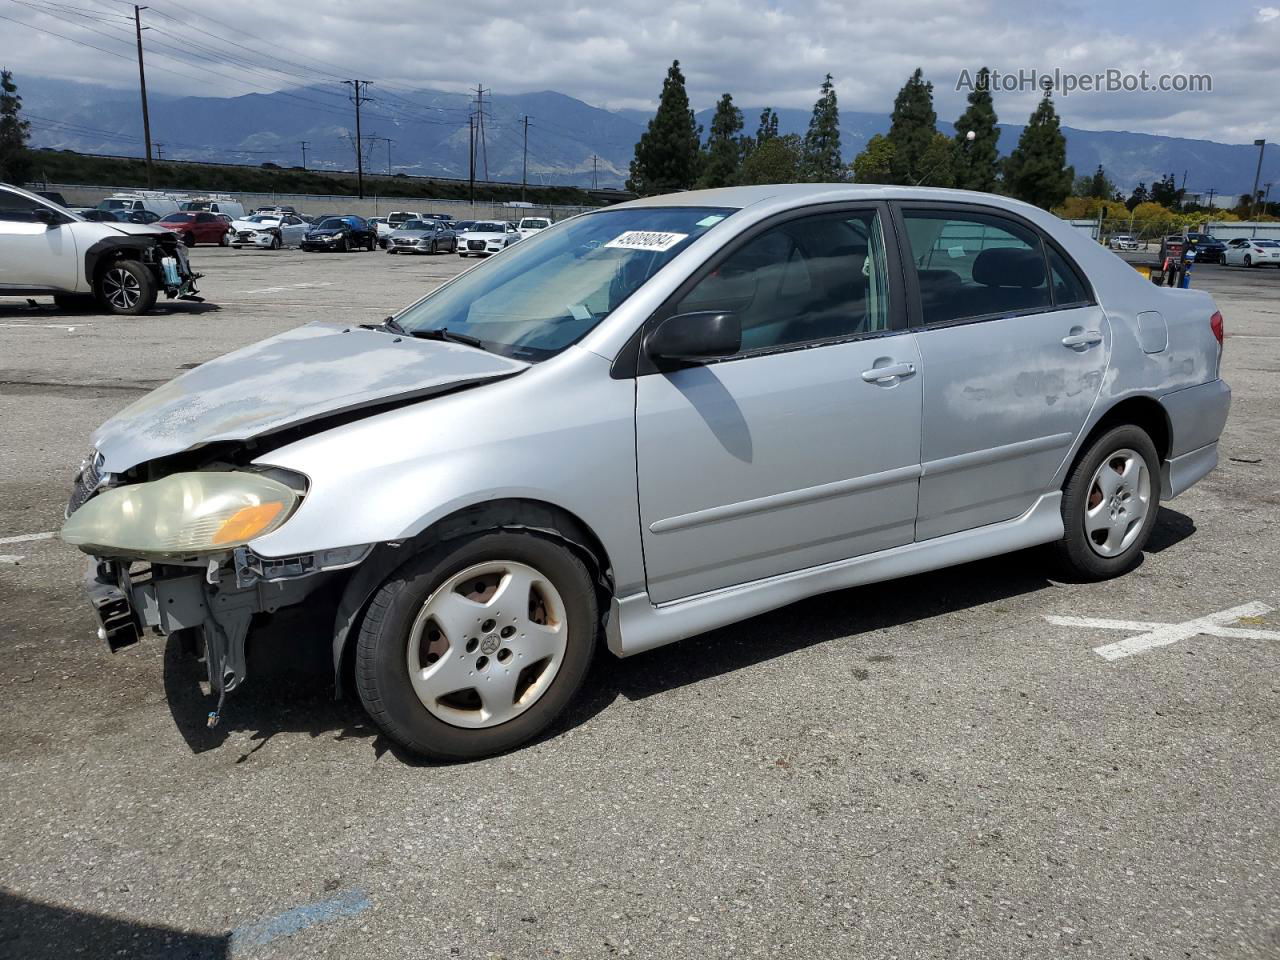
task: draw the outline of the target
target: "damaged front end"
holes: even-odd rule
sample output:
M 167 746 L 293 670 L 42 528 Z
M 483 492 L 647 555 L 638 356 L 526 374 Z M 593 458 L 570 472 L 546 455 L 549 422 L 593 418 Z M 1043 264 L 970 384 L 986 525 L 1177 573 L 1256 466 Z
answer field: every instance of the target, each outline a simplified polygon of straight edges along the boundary
M 148 268 L 167 299 L 202 301 L 196 282 L 204 275 L 193 271 L 186 248 L 177 236 L 167 231 L 149 231 L 138 233 L 123 233 L 101 239 L 92 245 L 85 254 L 85 277 L 95 278 L 106 264 L 122 259 L 138 260 Z
M 299 557 L 263 558 L 246 544 L 284 523 L 306 495 L 306 478 L 280 470 L 244 469 L 228 463 L 209 463 L 204 470 L 170 473 L 158 479 L 135 482 L 101 473 L 101 460 L 94 456 L 79 471 L 61 537 L 92 556 L 85 586 L 99 622 L 99 635 L 113 652 L 137 642 L 145 632 L 167 635 L 180 633 L 202 640 L 210 688 L 218 697 L 218 707 L 208 715 L 210 726 L 217 724 L 225 696 L 245 679 L 245 642 L 254 617 L 299 604 L 324 584 L 327 575 L 358 565 L 369 553 L 370 545 L 332 549 Z

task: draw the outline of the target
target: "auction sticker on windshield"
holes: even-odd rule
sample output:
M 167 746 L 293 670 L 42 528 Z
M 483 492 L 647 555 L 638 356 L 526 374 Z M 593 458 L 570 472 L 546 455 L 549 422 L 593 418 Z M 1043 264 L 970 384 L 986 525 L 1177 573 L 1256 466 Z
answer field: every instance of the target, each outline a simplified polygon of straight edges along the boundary
M 681 233 L 646 231 L 628 231 L 604 245 L 610 248 L 666 252 L 687 238 L 689 234 Z

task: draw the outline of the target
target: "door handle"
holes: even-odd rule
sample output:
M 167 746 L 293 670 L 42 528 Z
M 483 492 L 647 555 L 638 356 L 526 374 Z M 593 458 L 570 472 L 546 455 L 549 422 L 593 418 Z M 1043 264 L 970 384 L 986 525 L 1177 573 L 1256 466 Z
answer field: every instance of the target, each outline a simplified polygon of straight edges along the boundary
M 1084 332 L 1074 333 L 1062 338 L 1061 343 L 1065 346 L 1070 348 L 1087 347 L 1096 345 L 1101 343 L 1103 338 L 1100 332 L 1096 331 L 1082 331 Z
M 880 367 L 874 367 L 861 373 L 862 379 L 869 383 L 878 383 L 915 374 L 915 364 L 903 362 L 895 363 Z

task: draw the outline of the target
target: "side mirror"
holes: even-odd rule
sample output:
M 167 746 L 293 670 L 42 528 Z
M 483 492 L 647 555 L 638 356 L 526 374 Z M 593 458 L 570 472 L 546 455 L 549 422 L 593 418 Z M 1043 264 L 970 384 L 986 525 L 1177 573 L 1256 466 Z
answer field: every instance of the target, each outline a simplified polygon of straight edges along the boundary
M 673 316 L 663 321 L 645 337 L 643 346 L 647 356 L 656 361 L 671 361 L 687 363 L 702 363 L 735 355 L 741 349 L 741 324 L 737 315 L 729 312 L 701 311 Z
M 61 222 L 61 218 L 53 211 L 48 208 L 42 207 L 37 207 L 33 212 L 32 216 L 35 222 L 42 223 L 48 227 L 56 226 Z

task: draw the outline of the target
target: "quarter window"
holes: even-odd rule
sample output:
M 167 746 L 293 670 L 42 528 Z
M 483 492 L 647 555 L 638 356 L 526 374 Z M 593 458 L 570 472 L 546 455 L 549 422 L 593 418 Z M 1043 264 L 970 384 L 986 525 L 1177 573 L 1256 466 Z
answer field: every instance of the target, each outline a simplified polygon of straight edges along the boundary
M 742 352 L 748 353 L 810 342 L 853 337 L 890 329 L 891 317 L 883 231 L 876 211 L 819 215 L 786 222 L 755 237 L 729 255 L 679 301 L 675 313 L 715 310 L 736 313 L 742 325 Z
M 1092 302 L 1086 286 L 1076 271 L 1057 250 L 1050 246 L 1047 249 L 1048 262 L 1053 283 L 1053 301 L 1055 307 L 1060 308 L 1085 304 Z
M 959 216 L 949 212 L 906 210 L 904 216 L 907 236 L 919 286 L 924 324 L 934 324 L 1039 311 L 1052 306 L 1041 240 L 1037 233 L 1002 217 L 978 213 Z

